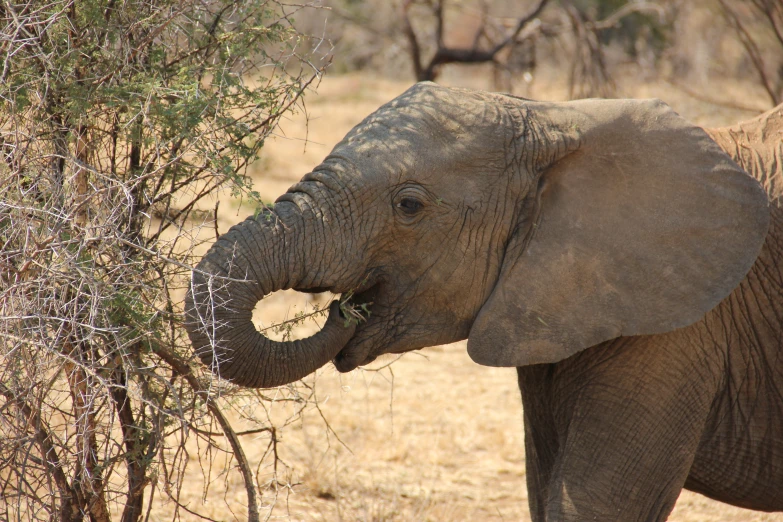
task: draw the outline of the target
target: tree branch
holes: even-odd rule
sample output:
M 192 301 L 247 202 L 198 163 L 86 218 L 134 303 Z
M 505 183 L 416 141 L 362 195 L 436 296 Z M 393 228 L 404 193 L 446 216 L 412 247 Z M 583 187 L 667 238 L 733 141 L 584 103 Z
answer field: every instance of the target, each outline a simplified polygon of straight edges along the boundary
M 147 464 L 150 460 L 157 446 L 154 430 L 146 441 L 138 424 L 134 418 L 130 399 L 127 392 L 127 385 L 124 368 L 121 362 L 111 373 L 112 386 L 110 391 L 117 411 L 125 448 L 125 458 L 127 469 L 128 492 L 121 520 L 123 522 L 135 522 L 140 519 L 143 507 L 143 497 L 144 490 L 149 481 L 147 474 Z M 141 351 L 141 347 L 137 347 L 137 351 Z
M 661 6 L 651 2 L 640 2 L 636 3 L 630 3 L 626 4 L 620 8 L 603 20 L 586 24 L 590 30 L 600 31 L 613 28 L 625 17 L 634 13 L 647 11 L 656 13 L 661 21 L 664 19 L 664 10 Z
M 530 25 L 538 16 L 550 0 L 539 0 L 535 7 L 527 14 L 519 19 L 513 31 L 499 42 L 489 49 L 479 49 L 477 44 L 484 31 L 484 22 L 478 30 L 472 48 L 455 48 L 446 46 L 443 41 L 444 25 L 443 0 L 434 5 L 433 10 L 436 20 L 435 40 L 436 50 L 426 66 L 423 65 L 419 40 L 411 24 L 408 12 L 414 0 L 407 0 L 403 3 L 402 14 L 404 30 L 410 46 L 410 52 L 415 74 L 418 81 L 434 81 L 438 75 L 438 70 L 441 65 L 452 63 L 483 63 L 493 61 L 499 52 L 517 40 L 524 29 Z M 536 24 L 537 29 L 541 24 Z
M 717 106 L 759 114 L 767 110 L 767 108 L 752 106 L 725 100 L 721 100 L 698 92 L 684 84 L 670 80 L 666 80 L 667 83 L 673 87 L 683 92 L 687 95 L 697 100 Z
M 74 474 L 74 489 L 78 495 L 81 506 L 89 512 L 91 521 L 100 522 L 109 522 L 109 513 L 105 496 L 105 483 L 97 459 L 98 452 L 96 434 L 95 407 L 92 387 L 95 383 L 90 383 L 83 365 L 90 364 L 86 360 L 86 343 L 80 340 L 68 340 L 63 344 L 63 352 L 66 356 L 64 368 L 71 396 L 76 424 L 77 453 L 79 456 Z
M 56 449 L 52 443 L 52 437 L 44 427 L 38 411 L 30 407 L 25 400 L 19 397 L 0 382 L 0 393 L 13 402 L 25 418 L 33 431 L 35 440 L 41 452 L 43 462 L 48 472 L 54 479 L 59 491 L 61 499 L 61 504 L 59 508 L 59 519 L 63 522 L 70 522 L 79 511 L 77 497 L 64 473 L 60 458 Z
M 740 20 L 738 15 L 730 8 L 724 0 L 718 0 L 725 18 L 735 31 L 740 41 L 745 49 L 759 76 L 762 86 L 768 94 L 773 106 L 777 106 L 780 102 L 780 98 L 775 91 L 770 80 L 767 75 L 764 61 L 758 46 Z
M 769 23 L 779 43 L 783 46 L 783 27 L 778 26 L 778 18 L 780 18 L 783 23 L 783 7 L 778 0 L 752 0 L 752 4 L 761 12 L 762 12 Z
M 418 40 L 418 38 L 413 28 L 409 18 L 408 11 L 414 0 L 406 0 L 402 5 L 402 13 L 403 29 L 410 46 L 410 52 L 416 78 L 421 81 L 423 74 L 423 70 L 421 56 L 421 49 Z
M 223 413 L 212 398 L 209 392 L 192 372 L 188 365 L 174 354 L 157 345 L 154 349 L 155 353 L 171 366 L 173 371 L 185 379 L 195 392 L 202 395 L 210 412 L 215 417 L 228 440 L 243 477 L 248 500 L 248 522 L 260 522 L 258 503 L 257 490 L 253 473 L 238 436 Z
M 539 0 L 539 3 L 534 7 L 532 11 L 520 19 L 513 33 L 495 47 L 492 51 L 493 56 L 508 45 L 513 42 L 525 27 L 529 23 L 535 19 L 543 10 L 549 0 Z

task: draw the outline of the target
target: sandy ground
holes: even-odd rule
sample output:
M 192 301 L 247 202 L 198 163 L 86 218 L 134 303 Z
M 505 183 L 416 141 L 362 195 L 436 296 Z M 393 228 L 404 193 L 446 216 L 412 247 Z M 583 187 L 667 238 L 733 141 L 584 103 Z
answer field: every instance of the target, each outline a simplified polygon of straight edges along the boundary
M 286 497 L 290 521 L 423 521 L 528 520 L 521 408 L 515 370 L 481 367 L 468 359 L 464 342 L 408 354 L 390 365 L 391 356 L 375 362 L 373 370 L 358 370 L 342 376 L 329 365 L 320 371 L 316 385 L 321 411 L 308 407 L 300 421 L 280 432 L 279 456 L 292 468 L 291 481 L 298 484 L 286 494 L 280 493 L 274 515 L 284 518 Z M 377 107 L 405 90 L 410 83 L 385 81 L 364 76 L 326 77 L 316 93 L 307 96 L 307 118 L 301 112 L 285 121 L 277 137 L 267 143 L 263 157 L 252 173 L 256 188 L 270 202 L 319 162 L 348 130 Z M 751 512 L 715 502 L 693 493 L 683 492 L 670 521 L 783 521 L 783 516 Z M 244 495 L 240 479 L 234 475 L 211 487 L 220 499 L 202 504 L 198 466 L 192 466 L 194 477 L 183 486 L 183 499 L 194 509 L 219 519 L 234 519 L 227 505 L 241 514 Z M 665 85 L 647 85 L 625 91 L 627 95 L 664 98 L 686 117 L 705 125 L 729 123 L 751 116 L 740 111 L 720 110 L 687 97 Z M 275 295 L 264 302 L 264 325 L 306 308 L 304 296 Z M 247 207 L 225 202 L 219 222 L 221 232 L 250 213 Z M 268 446 L 268 436 L 244 437 L 245 452 L 256 463 Z M 541 99 L 564 99 L 564 89 L 535 87 L 520 94 Z M 465 79 L 445 79 L 444 83 L 484 87 L 478 74 Z M 170 507 L 155 507 L 153 519 L 170 511 Z M 335 432 L 327 435 L 321 413 Z

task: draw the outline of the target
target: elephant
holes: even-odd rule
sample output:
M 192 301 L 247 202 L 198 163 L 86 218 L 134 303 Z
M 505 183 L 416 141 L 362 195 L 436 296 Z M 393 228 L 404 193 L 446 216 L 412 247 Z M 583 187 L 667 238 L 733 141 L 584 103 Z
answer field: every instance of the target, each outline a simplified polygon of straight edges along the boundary
M 469 357 L 483 366 L 516 367 L 523 408 L 529 506 L 533 521 L 617 520 L 666 520 L 683 487 L 736 506 L 763 511 L 783 511 L 783 190 L 783 106 L 737 126 L 706 131 L 686 121 L 660 100 L 596 99 L 543 103 L 505 94 L 445 87 L 426 82 L 417 84 L 364 119 L 339 142 L 323 162 L 277 199 L 274 205 L 236 225 L 219 238 L 193 271 L 185 306 L 185 325 L 197 356 L 219 376 L 247 387 L 272 387 L 298 380 L 329 362 L 345 373 L 378 357 L 467 339 Z M 364 321 L 349 320 L 335 300 L 321 331 L 306 339 L 278 343 L 263 336 L 251 323 L 252 308 L 268 293 L 289 288 L 304 292 L 350 293 L 352 302 L 371 311 Z

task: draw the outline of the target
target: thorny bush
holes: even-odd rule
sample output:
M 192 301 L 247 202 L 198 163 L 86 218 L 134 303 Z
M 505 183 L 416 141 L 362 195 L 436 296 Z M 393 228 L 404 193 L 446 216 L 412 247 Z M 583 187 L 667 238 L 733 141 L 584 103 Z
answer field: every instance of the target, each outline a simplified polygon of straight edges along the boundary
M 329 58 L 316 52 L 298 55 L 306 36 L 297 32 L 290 17 L 305 7 L 273 1 L 183 0 L 93 0 L 0 1 L 0 360 L 0 520 L 133 521 L 148 518 L 153 501 L 169 502 L 172 519 L 190 518 L 193 508 L 178 501 L 189 458 L 186 443 L 198 446 L 206 497 L 210 484 L 240 472 L 247 495 L 246 513 L 236 513 L 253 521 L 270 514 L 280 491 L 288 491 L 289 471 L 276 457 L 277 431 L 313 400 L 312 388 L 300 383 L 265 393 L 243 391 L 217 383 L 193 359 L 181 322 L 181 303 L 194 257 L 216 233 L 216 193 L 227 188 L 247 199 L 258 199 L 244 174 L 283 114 L 299 105 L 305 89 L 319 77 Z M 269 444 L 264 460 L 251 467 L 226 413 L 230 409 L 250 423 L 255 444 Z M 281 402 L 292 404 L 285 419 L 274 425 L 268 411 Z

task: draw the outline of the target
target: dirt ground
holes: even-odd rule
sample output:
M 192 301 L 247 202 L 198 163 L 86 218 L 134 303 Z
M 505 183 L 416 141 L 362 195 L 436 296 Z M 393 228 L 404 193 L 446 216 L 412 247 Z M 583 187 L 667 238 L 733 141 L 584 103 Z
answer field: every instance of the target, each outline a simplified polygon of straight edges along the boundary
M 286 494 L 280 493 L 274 515 L 283 517 L 287 508 L 291 521 L 496 521 L 529 520 L 525 479 L 522 412 L 514 369 L 482 367 L 470 361 L 463 342 L 408 354 L 390 365 L 391 355 L 374 363 L 375 370 L 358 370 L 342 376 L 329 365 L 320 371 L 316 386 L 321 411 L 334 432 L 327 436 L 320 412 L 309 407 L 301 421 L 281 432 L 280 457 L 293 469 L 291 479 L 298 484 Z M 326 77 L 315 94 L 307 96 L 307 120 L 303 113 L 287 120 L 274 140 L 269 141 L 253 174 L 256 189 L 270 202 L 319 162 L 354 124 L 408 87 L 410 82 L 394 82 L 356 75 Z M 625 95 L 663 98 L 689 119 L 705 125 L 727 124 L 753 115 L 735 110 L 723 110 L 693 99 L 664 84 L 626 88 Z M 715 502 L 693 493 L 682 492 L 671 521 L 783 521 L 783 516 L 751 512 Z M 238 477 L 231 475 L 225 483 L 213 484 L 213 490 L 223 488 L 221 502 L 202 503 L 199 477 L 183 485 L 183 500 L 196 510 L 223 520 L 234 518 L 225 506 L 234 504 L 240 514 L 245 495 Z M 264 324 L 303 309 L 305 297 L 280 294 L 264 302 Z M 247 216 L 248 206 L 221 204 L 220 232 Z M 536 84 L 519 94 L 540 99 L 563 99 L 565 90 Z M 245 436 L 245 449 L 252 462 L 267 449 L 267 438 L 259 437 L 257 444 Z M 445 78 L 442 83 L 489 88 L 479 74 L 457 79 Z M 732 85 L 721 91 L 730 96 Z

